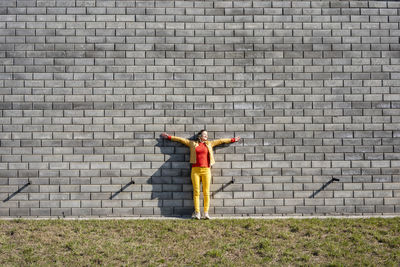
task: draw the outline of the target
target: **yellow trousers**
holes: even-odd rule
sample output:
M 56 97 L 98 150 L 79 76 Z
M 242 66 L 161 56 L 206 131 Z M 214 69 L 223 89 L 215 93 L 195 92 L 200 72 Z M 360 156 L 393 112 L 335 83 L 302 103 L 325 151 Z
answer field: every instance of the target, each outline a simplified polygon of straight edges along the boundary
M 210 198 L 210 188 L 211 176 L 211 172 L 210 168 L 198 167 L 193 167 L 191 173 L 191 178 L 193 186 L 193 193 L 194 207 L 196 212 L 200 212 L 200 182 L 201 180 L 203 186 L 204 208 L 204 213 L 208 212 L 209 208 Z

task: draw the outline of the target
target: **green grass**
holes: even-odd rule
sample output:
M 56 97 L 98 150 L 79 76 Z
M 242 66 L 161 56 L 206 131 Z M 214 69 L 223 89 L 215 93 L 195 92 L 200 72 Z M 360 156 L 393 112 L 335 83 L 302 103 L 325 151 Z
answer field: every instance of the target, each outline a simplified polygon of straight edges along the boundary
M 198 221 L 188 220 L 89 220 L 85 221 L 45 220 L 24 220 L 0 221 L 0 266 L 91 266 L 99 265 L 160 266 L 196 266 L 200 265 L 213 266 L 320 265 L 325 266 L 400 266 L 400 218 L 371 218 L 369 219 L 294 219 L 260 220 L 251 219 Z

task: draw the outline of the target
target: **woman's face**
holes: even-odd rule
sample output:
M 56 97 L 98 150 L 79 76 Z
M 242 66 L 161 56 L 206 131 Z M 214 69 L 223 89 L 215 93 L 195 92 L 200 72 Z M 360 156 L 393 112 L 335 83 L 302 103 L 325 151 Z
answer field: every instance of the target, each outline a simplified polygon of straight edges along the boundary
M 207 131 L 203 131 L 201 134 L 200 139 L 202 141 L 207 141 L 208 137 L 208 135 Z

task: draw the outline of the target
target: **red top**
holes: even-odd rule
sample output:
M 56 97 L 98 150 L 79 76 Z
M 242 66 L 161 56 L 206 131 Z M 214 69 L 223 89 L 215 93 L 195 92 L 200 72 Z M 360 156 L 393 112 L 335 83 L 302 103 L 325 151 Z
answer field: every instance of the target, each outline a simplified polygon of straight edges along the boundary
M 209 160 L 209 155 L 207 146 L 203 143 L 200 142 L 198 146 L 195 148 L 196 154 L 196 163 L 191 166 L 193 167 L 210 167 Z

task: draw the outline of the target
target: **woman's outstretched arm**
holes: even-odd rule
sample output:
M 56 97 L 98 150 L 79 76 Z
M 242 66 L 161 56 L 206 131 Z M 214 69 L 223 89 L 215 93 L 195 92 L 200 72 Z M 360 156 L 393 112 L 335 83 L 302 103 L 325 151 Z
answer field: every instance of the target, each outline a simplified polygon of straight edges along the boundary
M 211 142 L 212 147 L 217 146 L 221 144 L 230 143 L 238 142 L 241 139 L 240 136 L 234 138 L 220 139 L 212 141 Z
M 176 141 L 181 143 L 187 146 L 189 146 L 190 142 L 190 140 L 183 138 L 169 135 L 166 133 L 162 133 L 161 136 L 166 139 L 173 141 Z

